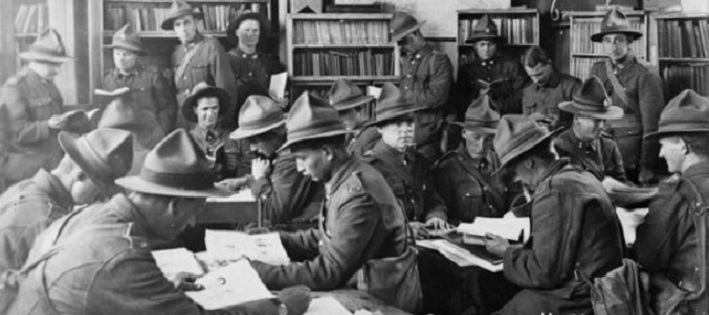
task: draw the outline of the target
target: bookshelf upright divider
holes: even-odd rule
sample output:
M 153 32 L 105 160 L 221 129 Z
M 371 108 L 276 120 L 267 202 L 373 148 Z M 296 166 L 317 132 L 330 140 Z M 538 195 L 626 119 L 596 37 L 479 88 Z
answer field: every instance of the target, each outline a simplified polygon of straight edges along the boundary
M 669 100 L 683 90 L 689 88 L 704 96 L 709 96 L 709 13 L 672 13 L 668 14 L 660 14 L 656 17 L 658 29 L 658 51 L 660 71 L 665 87 L 665 98 Z

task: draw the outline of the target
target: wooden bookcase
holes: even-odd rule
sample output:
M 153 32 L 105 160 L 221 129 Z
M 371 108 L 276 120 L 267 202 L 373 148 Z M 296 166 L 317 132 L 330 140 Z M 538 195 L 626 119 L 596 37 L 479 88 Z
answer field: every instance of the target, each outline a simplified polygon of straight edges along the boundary
M 335 80 L 342 78 L 349 79 L 365 90 L 367 85 L 380 85 L 384 83 L 398 81 L 400 74 L 400 58 L 399 47 L 394 43 L 390 43 L 389 22 L 393 14 L 379 13 L 370 14 L 356 13 L 344 14 L 289 14 L 286 21 L 287 63 L 291 89 L 290 94 L 292 101 L 306 90 L 325 98 L 330 87 Z
M 596 33 L 600 32 L 601 21 L 606 14 L 606 11 L 580 12 L 570 12 L 569 18 L 570 24 L 570 74 L 583 80 L 589 76 L 593 63 L 603 60 L 608 56 L 604 53 L 602 43 L 591 42 L 591 36 Z M 644 35 L 630 45 L 630 52 L 636 56 L 638 60 L 647 61 L 648 42 L 647 21 L 647 14 L 643 11 L 624 11 L 633 29 L 640 32 Z
M 683 90 L 689 88 L 704 96 L 709 96 L 709 13 L 674 13 L 670 14 L 661 14 L 656 17 L 658 24 L 658 58 L 660 70 L 665 86 L 665 97 L 669 100 Z
M 498 29 L 498 35 L 506 36 L 506 44 L 498 49 L 502 48 L 501 52 L 508 55 L 509 57 L 518 58 L 529 47 L 533 45 L 539 45 L 540 28 L 539 27 L 539 12 L 535 9 L 500 9 L 496 10 L 460 10 L 457 15 L 458 21 L 458 37 L 457 35 L 459 67 L 474 61 L 477 58 L 473 49 L 473 44 L 466 44 L 465 40 L 469 37 L 478 21 L 486 14 L 494 21 Z

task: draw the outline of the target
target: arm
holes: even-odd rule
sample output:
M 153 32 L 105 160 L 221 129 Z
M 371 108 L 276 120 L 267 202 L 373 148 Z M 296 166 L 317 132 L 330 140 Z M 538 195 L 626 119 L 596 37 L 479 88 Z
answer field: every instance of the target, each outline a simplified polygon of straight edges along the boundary
M 514 61 L 504 63 L 503 76 L 509 79 L 509 82 L 504 83 L 505 87 L 503 91 L 502 95 L 495 95 L 499 100 L 497 103 L 500 108 L 500 114 L 521 113 L 522 111 L 522 91 L 527 84 L 527 77 L 519 63 Z
M 622 155 L 615 141 L 609 140 L 611 141 L 606 141 L 613 147 L 609 150 L 611 151 L 610 157 L 612 161 L 612 169 L 606 171 L 609 173 L 607 174 L 619 181 L 628 182 L 628 178 L 627 178 L 622 159 Z
M 281 241 L 288 254 L 288 255 L 291 260 L 298 261 L 310 260 L 316 257 L 319 252 L 319 243 L 321 239 L 321 234 L 319 229 L 315 228 L 293 232 L 280 232 Z
M 5 112 L 8 116 L 8 121 L 12 122 L 14 134 L 14 142 L 21 144 L 30 144 L 42 141 L 49 138 L 53 133 L 50 128 L 47 120 L 37 121 L 31 121 L 29 116 L 27 99 L 23 96 L 27 93 L 22 87 L 16 84 L 6 83 L 0 91 L 0 100 L 2 100 L 1 106 L 5 108 Z
M 213 46 L 213 50 L 211 54 L 212 58 L 212 62 L 210 62 L 211 72 L 214 77 L 215 86 L 222 88 L 229 94 L 230 100 L 230 104 L 227 104 L 223 122 L 225 127 L 229 130 L 234 130 L 237 126 L 237 117 L 240 105 L 242 104 L 237 104 L 238 100 L 236 88 L 236 84 L 234 75 L 232 71 L 228 55 L 219 43 L 215 41 Z
M 418 106 L 423 106 L 430 109 L 439 107 L 445 105 L 449 97 L 450 89 L 452 82 L 452 67 L 450 62 L 445 54 L 440 54 L 434 53 L 433 60 L 427 61 L 433 63 L 432 68 L 428 64 L 420 66 L 433 69 L 433 73 L 430 73 L 425 82 L 416 82 L 412 92 L 414 103 Z
M 166 134 L 173 130 L 177 116 L 177 106 L 174 91 L 172 91 L 168 82 L 159 72 L 152 74 L 152 94 L 155 104 L 157 120 Z
M 434 170 L 428 169 L 428 166 L 424 165 L 426 169 L 424 197 L 424 207 L 426 211 L 425 222 L 427 222 L 431 219 L 438 218 L 448 223 L 447 210 L 445 202 L 436 188 L 436 184 L 434 176 Z

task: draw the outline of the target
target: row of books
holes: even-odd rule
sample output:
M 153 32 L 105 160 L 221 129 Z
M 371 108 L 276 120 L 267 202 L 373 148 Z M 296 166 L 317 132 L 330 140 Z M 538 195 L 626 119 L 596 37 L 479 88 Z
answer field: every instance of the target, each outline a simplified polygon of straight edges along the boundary
M 385 43 L 389 43 L 389 20 L 294 20 L 294 44 L 362 44 Z
M 538 44 L 539 24 L 537 16 L 527 16 L 529 17 L 513 18 L 492 18 L 498 29 L 498 35 L 506 36 L 506 42 L 512 44 Z M 459 42 L 462 43 L 472 35 L 474 29 L 479 21 L 479 19 L 459 19 Z
M 353 50 L 321 50 L 295 51 L 293 55 L 294 71 L 294 76 L 389 76 L 394 75 L 395 60 L 392 50 L 380 49 Z
M 591 69 L 593 65 L 597 62 L 606 60 L 603 58 L 573 58 L 571 67 L 570 67 L 572 75 L 579 78 L 583 80 L 587 78 L 591 75 Z
M 600 32 L 600 19 L 590 19 L 588 20 L 575 20 L 571 27 L 571 48 L 571 53 L 604 54 L 606 53 L 602 43 L 591 42 L 591 36 L 596 33 Z M 633 42 L 630 46 L 630 50 L 637 55 L 645 55 L 645 41 L 639 40 Z M 629 18 L 630 25 L 633 29 L 645 34 L 643 24 L 639 18 Z
M 696 20 L 690 19 L 685 19 L 681 20 L 658 20 L 659 53 L 660 57 L 678 57 L 701 58 L 709 58 L 709 20 L 705 19 L 700 19 Z
M 161 4 L 107 3 L 104 13 L 104 30 L 116 30 L 129 22 L 136 31 L 161 31 L 160 25 L 169 15 L 169 3 Z M 204 18 L 200 22 L 200 26 L 203 30 L 212 31 L 225 31 L 230 21 L 234 19 L 242 13 L 251 12 L 267 12 L 266 4 L 260 3 L 245 4 L 205 4 L 196 7 L 204 14 Z
M 685 89 L 691 88 L 703 96 L 709 96 L 709 64 L 702 65 L 698 64 L 696 65 L 668 65 L 662 69 L 663 80 L 664 80 L 667 94 L 665 98 L 669 99 L 675 96 L 680 92 Z
M 48 25 L 48 9 L 47 4 L 22 4 L 19 8 L 14 22 L 15 32 L 20 34 L 35 33 L 43 31 Z

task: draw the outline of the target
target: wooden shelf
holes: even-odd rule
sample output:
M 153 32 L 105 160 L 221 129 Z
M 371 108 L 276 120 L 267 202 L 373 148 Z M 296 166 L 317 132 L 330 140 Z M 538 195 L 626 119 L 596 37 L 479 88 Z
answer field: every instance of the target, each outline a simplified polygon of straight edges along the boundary
M 335 48 L 350 48 L 354 49 L 359 48 L 391 48 L 391 49 L 395 48 L 396 44 L 376 43 L 378 44 L 293 44 L 293 49 L 302 49 Z
M 237 4 L 242 3 L 269 3 L 269 0 L 190 0 L 189 3 L 233 3 Z M 106 3 L 124 3 L 128 2 L 137 3 L 172 3 L 172 0 L 102 0 Z
M 491 14 L 511 15 L 516 14 L 522 15 L 527 14 L 535 14 L 539 13 L 537 9 L 519 9 L 512 8 L 508 9 L 491 9 L 487 10 L 473 9 L 457 10 L 458 14 L 478 15 Z
M 359 20 L 388 20 L 392 18 L 393 14 L 387 13 L 370 13 L 366 14 L 360 13 L 346 13 L 342 14 L 338 13 L 325 13 L 321 14 L 309 13 L 292 13 L 288 15 L 288 19 L 299 20 L 346 20 L 350 19 Z
M 671 62 L 686 63 L 697 62 L 701 63 L 705 63 L 709 62 L 709 58 L 686 57 L 685 57 L 659 57 L 658 60 L 662 62 Z
M 353 81 L 385 81 L 398 80 L 400 76 L 293 76 L 289 78 L 291 82 L 305 83 L 308 82 L 317 82 L 330 81 L 327 83 L 331 84 L 334 81 L 340 79 L 347 79 Z
M 670 13 L 658 14 L 655 18 L 659 20 L 668 19 L 696 19 L 709 18 L 709 13 L 697 12 L 691 12 L 687 13 Z
M 523 47 L 530 46 L 539 45 L 538 41 L 533 43 L 510 43 L 502 45 L 504 46 L 519 46 Z M 472 48 L 475 46 L 472 44 L 459 44 L 458 46 L 462 48 Z
M 572 11 L 567 13 L 572 16 L 578 18 L 592 18 L 597 17 L 602 19 L 606 14 L 608 12 L 602 11 Z M 620 11 L 629 17 L 641 17 L 645 15 L 646 11 Z
M 138 33 L 141 38 L 171 38 L 178 39 L 174 32 L 166 31 L 143 31 Z M 226 37 L 225 31 L 200 31 L 201 34 L 210 36 L 219 37 Z M 109 37 L 113 36 L 114 31 L 104 31 L 103 34 L 104 37 Z

